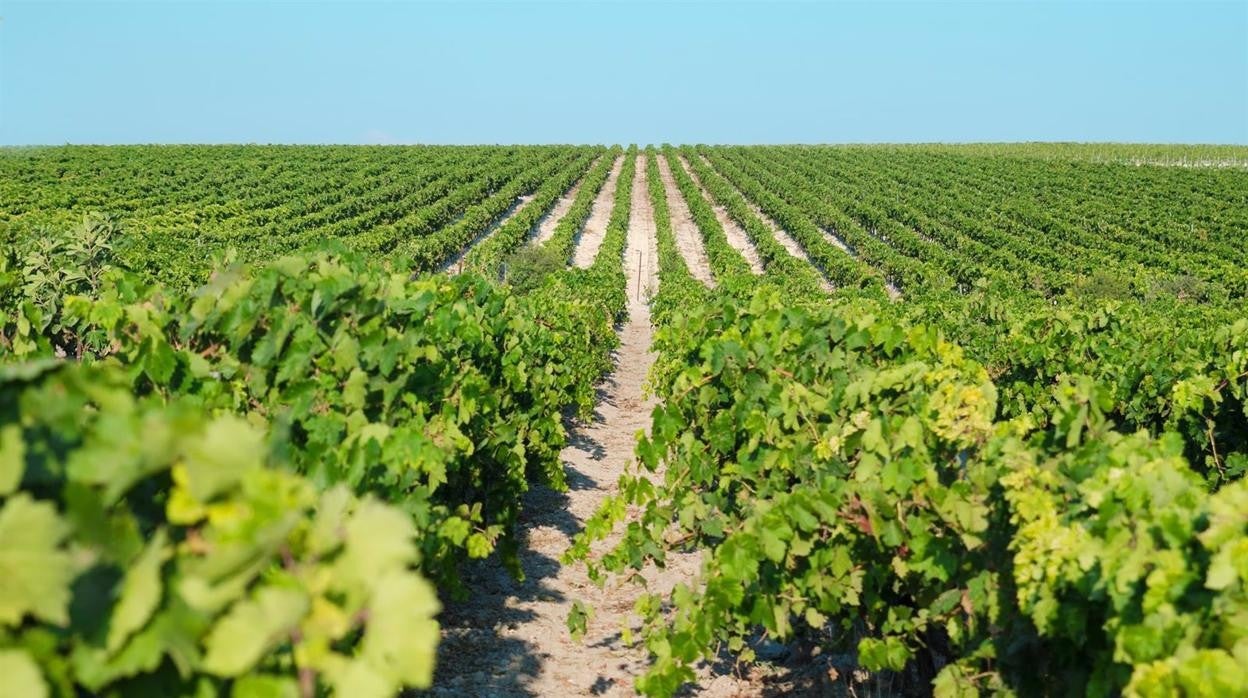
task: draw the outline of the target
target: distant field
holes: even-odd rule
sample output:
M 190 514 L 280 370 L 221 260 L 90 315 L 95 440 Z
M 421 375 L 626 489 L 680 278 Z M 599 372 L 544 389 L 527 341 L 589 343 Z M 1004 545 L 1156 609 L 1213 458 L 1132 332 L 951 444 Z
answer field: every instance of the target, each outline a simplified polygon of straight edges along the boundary
M 1248 677 L 1248 147 L 1085 144 L 892 145 L 888 146 L 149 146 L 0 149 L 0 663 L 24 685 L 120 695 L 390 695 L 414 686 L 442 695 L 676 694 L 686 686 L 705 695 L 1245 695 Z
M 748 191 L 753 204 L 779 197 L 777 203 L 837 239 L 850 259 L 832 259 L 822 271 L 856 285 L 856 273 L 886 279 L 901 287 L 966 284 L 981 276 L 1066 288 L 1076 276 L 1096 271 L 1119 276 L 1139 291 L 1177 276 L 1194 278 L 1238 298 L 1248 286 L 1243 235 L 1248 226 L 1248 147 L 1006 143 L 1002 145 L 849 146 L 697 148 L 696 153 Z M 9 149 L 0 160 L 0 222 L 20 235 L 42 226 L 71 226 L 86 213 L 111 213 L 126 230 L 127 259 L 165 274 L 203 273 L 213 254 L 233 246 L 244 258 L 261 259 L 330 238 L 371 254 L 417 254 L 432 268 L 468 246 L 519 201 L 554 180 L 574 181 L 606 152 L 593 147 L 441 147 L 125 146 Z M 552 197 L 540 197 L 523 207 L 553 207 Z

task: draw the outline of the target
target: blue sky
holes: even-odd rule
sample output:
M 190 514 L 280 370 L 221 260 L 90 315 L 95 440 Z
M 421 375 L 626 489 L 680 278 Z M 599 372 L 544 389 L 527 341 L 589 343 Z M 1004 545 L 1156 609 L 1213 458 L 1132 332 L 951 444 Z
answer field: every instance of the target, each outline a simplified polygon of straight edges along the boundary
M 525 143 L 548 142 L 695 143 L 986 141 L 1052 140 L 1248 143 L 1248 3 L 793 3 L 508 3 L 184 2 L 74 3 L 0 1 L 0 144 L 167 142 Z

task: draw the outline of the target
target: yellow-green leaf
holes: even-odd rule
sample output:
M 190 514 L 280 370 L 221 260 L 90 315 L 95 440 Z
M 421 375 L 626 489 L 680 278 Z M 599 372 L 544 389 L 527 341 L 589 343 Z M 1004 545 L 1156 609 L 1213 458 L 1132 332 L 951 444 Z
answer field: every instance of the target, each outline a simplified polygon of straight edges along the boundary
M 159 604 L 162 593 L 161 568 L 168 555 L 166 531 L 160 529 L 126 573 L 121 588 L 121 597 L 112 615 L 106 646 L 110 653 L 117 651 L 127 639 L 147 622 Z
M 66 622 L 72 576 L 71 557 L 59 546 L 69 530 L 51 503 L 33 501 L 26 493 L 20 493 L 8 501 L 0 512 L 0 626 L 19 624 L 26 613 L 59 626 Z
M 223 676 L 239 676 L 250 671 L 265 654 L 285 639 L 307 612 L 309 604 L 307 596 L 299 590 L 266 586 L 256 593 L 253 598 L 236 603 L 210 632 L 205 642 L 207 651 L 203 668 L 211 673 Z
M 15 698 L 46 698 L 48 694 L 48 687 L 36 663 L 24 650 L 0 650 L 0 696 L 11 696 Z

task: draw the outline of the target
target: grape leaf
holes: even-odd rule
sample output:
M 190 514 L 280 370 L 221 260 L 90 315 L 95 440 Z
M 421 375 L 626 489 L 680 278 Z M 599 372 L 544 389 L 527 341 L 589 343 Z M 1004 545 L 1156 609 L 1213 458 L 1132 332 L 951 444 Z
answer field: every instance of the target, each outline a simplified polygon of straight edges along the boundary
M 346 549 L 335 565 L 336 578 L 342 581 L 347 590 L 356 591 L 369 588 L 386 573 L 399 569 L 405 569 L 415 561 L 416 552 L 412 542 L 414 531 L 410 517 L 375 500 L 363 500 L 346 525 Z
M 106 646 L 110 653 L 118 650 L 128 637 L 146 623 L 159 604 L 162 592 L 161 569 L 163 563 L 168 556 L 166 532 L 162 529 L 155 534 L 139 557 L 127 571 L 121 587 L 121 596 L 112 616 Z
M 438 624 L 434 618 L 440 607 L 435 591 L 426 581 L 406 572 L 392 572 L 379 581 L 372 600 L 368 630 L 363 646 L 363 656 L 396 684 L 424 687 L 431 685 L 437 644 L 439 639 Z
M 204 670 L 222 676 L 240 676 L 251 670 L 264 654 L 281 642 L 307 612 L 309 603 L 307 596 L 300 590 L 269 586 L 257 591 L 252 598 L 236 603 L 212 629 L 205 642 L 207 653 L 204 659 Z
M 239 417 L 227 416 L 216 419 L 209 423 L 202 434 L 188 445 L 185 455 L 186 486 L 191 496 L 198 502 L 206 502 L 238 481 L 247 470 L 258 466 L 263 455 L 264 434 Z
M 22 440 L 22 430 L 20 425 L 10 424 L 0 429 L 0 495 L 7 495 L 15 491 L 20 484 L 25 470 L 25 446 Z
M 25 651 L 17 650 L 0 650 L 0 695 L 25 698 L 45 698 L 49 695 L 47 685 L 37 665 Z
M 72 576 L 72 564 L 70 554 L 58 547 L 69 531 L 51 503 L 33 501 L 26 493 L 20 493 L 8 501 L 0 512 L 0 625 L 16 625 L 28 613 L 42 620 L 59 625 L 66 623 Z

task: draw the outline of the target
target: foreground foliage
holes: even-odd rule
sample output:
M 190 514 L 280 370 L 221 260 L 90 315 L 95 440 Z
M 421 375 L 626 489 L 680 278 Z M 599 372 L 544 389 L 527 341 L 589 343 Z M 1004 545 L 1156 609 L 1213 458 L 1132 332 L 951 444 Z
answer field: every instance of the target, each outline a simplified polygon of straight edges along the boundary
M 432 586 L 411 569 L 421 558 L 414 524 L 406 513 L 371 497 L 355 498 L 344 485 L 323 490 L 284 468 L 265 432 L 237 416 L 209 417 L 191 401 L 135 398 L 120 370 L 44 361 L 0 368 L 0 647 L 0 692 L 12 696 L 75 695 L 80 690 L 109 695 L 229 694 L 238 696 L 311 695 L 320 690 L 346 696 L 394 694 L 401 686 L 426 686 L 431 683 L 439 604 Z
M 856 649 L 864 667 L 898 671 L 921 658 L 939 695 L 991 692 L 1046 693 L 1227 695 L 1246 687 L 1248 570 L 1241 564 L 1248 526 L 1241 507 L 1248 483 L 1237 482 L 1212 495 L 1183 459 L 1181 439 L 1119 434 L 1103 415 L 1113 401 L 1091 379 L 1064 382 L 1055 390 L 1052 425 L 1038 430 L 1025 420 L 994 423 L 997 394 L 985 370 L 935 330 L 825 308 L 788 308 L 766 292 L 745 304 L 727 300 L 670 322 L 660 333 L 656 388 L 664 400 L 638 449 L 639 465 L 586 529 L 573 556 L 587 557 L 590 544 L 627 519 L 623 541 L 590 566 L 595 575 L 636 569 L 674 549 L 705 547 L 708 551 L 698 588 L 678 587 L 669 599 L 645 595 L 637 608 L 645 621 L 643 637 L 656 662 L 637 686 L 645 693 L 668 696 L 692 676 L 691 665 L 722 646 L 745 653 L 756 628 L 780 639 L 802 631 L 836 647 Z
M 460 593 L 459 565 L 497 551 L 517 576 L 515 528 L 522 494 L 532 481 L 565 488 L 558 452 L 566 441 L 562 415 L 591 408 L 593 383 L 608 368 L 615 308 L 601 304 L 576 275 L 520 297 L 476 275 L 419 277 L 333 247 L 282 258 L 262 267 L 223 266 L 191 293 L 142 280 L 100 256 L 55 242 L 35 249 L 16 246 L 7 252 L 0 284 L 3 297 L 0 468 L 0 557 L 8 557 L 4 654 L 19 692 L 152 694 L 313 695 L 324 689 L 344 695 L 391 695 L 403 686 L 428 686 L 437 639 L 437 594 L 418 569 L 444 593 Z M 72 289 L 43 280 L 58 269 Z

